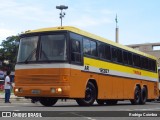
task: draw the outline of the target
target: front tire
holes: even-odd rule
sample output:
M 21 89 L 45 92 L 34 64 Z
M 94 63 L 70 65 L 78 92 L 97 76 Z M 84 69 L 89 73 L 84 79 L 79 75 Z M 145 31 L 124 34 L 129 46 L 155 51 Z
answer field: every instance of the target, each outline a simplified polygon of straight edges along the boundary
M 55 98 L 49 98 L 45 97 L 47 98 L 40 98 L 40 100 L 39 100 L 42 105 L 46 106 L 50 107 L 48 106 L 53 106 L 55 104 L 57 104 L 55 103 L 59 100 Z
M 76 99 L 76 103 L 77 101 L 78 105 L 83 106 L 89 106 L 93 105 L 94 102 L 96 98 L 97 94 L 96 88 L 95 87 L 93 83 L 92 82 L 88 82 L 87 86 L 86 87 L 85 94 L 85 98 L 82 98 Z
M 142 104 L 142 105 L 146 103 L 147 99 L 147 91 L 146 87 L 143 87 L 142 91 L 141 89 L 141 99 L 140 104 Z

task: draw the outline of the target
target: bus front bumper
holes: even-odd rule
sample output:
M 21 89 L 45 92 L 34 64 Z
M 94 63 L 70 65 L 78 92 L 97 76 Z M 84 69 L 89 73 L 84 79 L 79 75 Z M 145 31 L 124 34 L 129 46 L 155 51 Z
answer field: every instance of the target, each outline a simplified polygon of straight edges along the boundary
M 14 87 L 14 94 L 19 97 L 69 97 L 70 86 L 18 86 Z

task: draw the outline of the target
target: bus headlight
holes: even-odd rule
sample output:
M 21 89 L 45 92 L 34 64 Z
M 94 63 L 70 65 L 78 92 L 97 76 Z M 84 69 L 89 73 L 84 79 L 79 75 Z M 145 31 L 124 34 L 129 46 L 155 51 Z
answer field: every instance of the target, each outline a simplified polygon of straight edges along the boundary
M 16 87 L 15 92 L 22 92 L 24 90 L 21 88 L 17 88 Z
M 62 92 L 62 88 L 58 88 L 57 87 L 56 92 L 61 93 Z
M 53 88 L 51 88 L 51 93 L 55 93 L 57 91 Z
M 17 88 L 16 87 L 15 92 L 18 92 L 20 90 Z

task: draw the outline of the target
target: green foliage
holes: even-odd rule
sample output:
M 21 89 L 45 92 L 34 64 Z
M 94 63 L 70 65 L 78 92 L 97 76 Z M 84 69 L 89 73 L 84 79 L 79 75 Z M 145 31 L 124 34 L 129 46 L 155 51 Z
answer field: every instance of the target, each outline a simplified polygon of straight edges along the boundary
M 11 37 L 7 37 L 6 40 L 3 40 L 0 46 L 1 46 L 0 51 L 0 60 L 2 63 L 1 69 L 2 68 L 4 70 L 14 70 L 15 65 L 16 61 L 17 54 L 18 50 L 18 45 L 20 40 L 19 36 L 9 36 Z M 9 61 L 9 64 L 7 64 L 4 62 L 5 60 Z

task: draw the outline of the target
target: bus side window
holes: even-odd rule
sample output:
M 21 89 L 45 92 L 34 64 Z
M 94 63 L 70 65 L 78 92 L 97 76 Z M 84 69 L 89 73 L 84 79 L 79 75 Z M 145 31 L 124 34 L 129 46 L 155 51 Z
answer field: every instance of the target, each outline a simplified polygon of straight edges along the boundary
M 81 49 L 81 43 L 82 37 L 78 35 L 71 33 L 70 32 L 71 44 L 71 61 L 75 63 L 81 63 L 82 62 Z
M 115 62 L 117 62 L 117 49 L 114 47 L 112 47 L 112 60 Z
M 98 56 L 97 47 L 97 42 L 89 38 L 85 38 L 84 36 L 83 41 L 83 50 L 84 54 L 89 55 L 93 57 L 97 57 Z
M 133 54 L 133 63 L 134 67 L 140 67 L 140 56 L 136 54 Z
M 72 40 L 72 49 L 71 60 L 77 62 L 81 62 L 81 58 L 80 49 L 80 41 L 74 40 Z
M 117 49 L 117 62 L 122 63 L 123 63 L 122 54 L 122 50 L 121 49 Z
M 91 55 L 97 57 L 98 53 L 97 55 L 97 43 L 94 41 L 90 41 L 91 47 Z
M 111 53 L 110 46 L 104 43 L 99 43 L 98 50 L 99 48 L 99 55 L 100 59 L 111 60 Z
M 129 63 L 128 56 L 128 52 L 124 51 L 123 52 L 123 63 L 128 65 Z
M 128 61 L 129 65 L 131 65 L 132 67 L 133 63 L 133 57 L 132 53 L 128 52 Z
M 83 50 L 84 54 L 89 55 L 91 55 L 91 47 L 90 40 L 89 39 L 83 38 Z
M 115 62 L 122 63 L 123 62 L 122 55 L 122 50 L 120 48 L 112 47 L 112 60 Z

